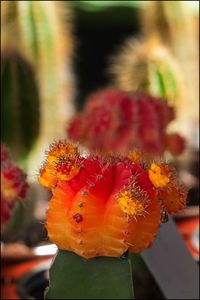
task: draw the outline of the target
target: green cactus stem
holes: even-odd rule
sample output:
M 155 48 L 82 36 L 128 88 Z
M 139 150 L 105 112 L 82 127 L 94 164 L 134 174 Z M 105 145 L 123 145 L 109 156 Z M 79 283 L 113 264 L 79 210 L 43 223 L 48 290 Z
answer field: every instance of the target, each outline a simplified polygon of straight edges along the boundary
M 57 254 L 50 270 L 50 284 L 45 296 L 45 299 L 134 299 L 134 298 L 131 263 L 128 252 L 120 258 L 102 257 L 98 257 L 87 260 L 71 252 L 59 250 Z
M 6 55 L 2 54 L 1 79 L 2 88 L 1 93 L 1 140 L 9 146 L 11 150 L 13 159 L 20 161 L 22 165 L 39 135 L 39 126 L 40 110 L 39 103 L 40 103 L 37 83 L 34 72 L 30 64 L 19 54 L 15 52 L 11 52 Z

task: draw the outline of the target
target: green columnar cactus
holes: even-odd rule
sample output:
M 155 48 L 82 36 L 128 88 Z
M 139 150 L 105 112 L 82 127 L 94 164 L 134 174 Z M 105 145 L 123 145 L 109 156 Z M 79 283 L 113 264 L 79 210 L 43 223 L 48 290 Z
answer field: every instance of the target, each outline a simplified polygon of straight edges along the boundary
M 110 68 L 110 72 L 113 77 L 113 82 L 115 86 L 122 90 L 130 92 L 141 91 L 145 91 L 155 96 L 166 99 L 174 105 L 181 96 L 181 91 L 182 85 L 180 73 L 176 62 L 168 50 L 168 49 L 163 46 L 156 37 L 151 37 L 151 38 L 141 41 L 134 39 L 128 40 L 116 56 L 113 56 Z
M 123 257 L 118 258 L 104 257 L 97 257 L 90 260 L 87 260 L 73 253 L 65 251 L 59 250 L 57 254 L 50 270 L 50 286 L 46 292 L 45 299 L 134 299 L 134 298 L 131 262 L 127 252 Z M 65 271 L 69 269 L 69 273 Z M 64 273 L 64 276 L 60 275 Z
M 12 156 L 23 164 L 24 164 L 29 153 L 32 147 L 36 141 L 39 135 L 39 126 L 40 110 L 39 106 L 40 104 L 38 87 L 34 72 L 31 65 L 19 54 L 15 52 L 9 52 L 8 54 L 2 53 L 1 66 L 1 82 L 2 86 L 1 93 L 1 138 L 10 148 L 12 152 Z
M 24 59 L 30 63 L 35 73 L 38 84 L 41 99 L 40 104 L 40 119 L 39 123 L 40 133 L 35 147 L 30 155 L 29 164 L 30 171 L 33 171 L 41 154 L 40 152 L 47 142 L 53 141 L 56 137 L 65 137 L 65 127 L 66 123 L 73 112 L 72 98 L 74 89 L 73 75 L 71 68 L 71 59 L 73 47 L 73 38 L 71 34 L 71 22 L 69 18 L 71 14 L 69 10 L 68 5 L 61 1 L 3 1 L 1 14 L 2 18 L 2 25 L 1 29 L 2 39 L 2 50 L 7 53 L 11 50 L 21 54 Z M 22 85 L 24 87 L 25 83 L 22 79 L 20 87 L 16 82 L 16 88 L 20 91 Z M 30 120 L 27 124 L 24 118 L 24 125 L 23 130 L 26 130 L 30 124 Z M 7 100 L 3 98 L 3 103 Z M 29 94 L 33 93 L 30 89 Z M 22 90 L 19 94 L 23 95 Z

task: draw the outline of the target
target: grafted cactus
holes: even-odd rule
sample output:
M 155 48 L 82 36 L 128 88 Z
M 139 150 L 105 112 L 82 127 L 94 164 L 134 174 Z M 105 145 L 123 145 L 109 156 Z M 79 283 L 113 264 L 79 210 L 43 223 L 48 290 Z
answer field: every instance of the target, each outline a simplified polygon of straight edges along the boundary
M 26 181 L 26 174 L 16 165 L 11 161 L 9 156 L 8 149 L 3 145 L 1 145 L 1 224 L 5 223 L 10 219 L 12 211 L 14 208 L 17 202 L 22 202 L 25 198 L 27 193 L 28 185 Z
M 144 93 L 137 93 L 131 94 L 111 88 L 98 91 L 91 95 L 85 105 L 83 112 L 74 118 L 68 128 L 68 136 L 73 140 L 82 144 L 91 150 L 99 149 L 105 151 L 126 151 L 133 148 L 138 148 L 149 153 L 151 155 L 163 155 L 164 151 L 168 151 L 175 155 L 180 154 L 184 148 L 184 139 L 177 134 L 167 134 L 167 127 L 171 121 L 175 118 L 174 108 L 160 98 L 156 98 Z
M 76 146 L 64 142 L 60 142 L 51 146 L 46 161 L 40 171 L 39 182 L 53 193 L 47 213 L 47 221 L 46 226 L 50 240 L 58 245 L 59 251 L 50 271 L 50 287 L 47 293 L 47 299 L 63 298 L 76 299 L 115 299 L 133 299 L 133 294 L 130 263 L 126 254 L 128 250 L 137 253 L 150 246 L 158 231 L 163 213 L 172 213 L 177 212 L 184 207 L 187 194 L 187 190 L 177 179 L 175 170 L 165 163 L 145 161 L 141 153 L 131 152 L 122 156 L 116 156 L 109 154 L 100 155 L 82 156 Z

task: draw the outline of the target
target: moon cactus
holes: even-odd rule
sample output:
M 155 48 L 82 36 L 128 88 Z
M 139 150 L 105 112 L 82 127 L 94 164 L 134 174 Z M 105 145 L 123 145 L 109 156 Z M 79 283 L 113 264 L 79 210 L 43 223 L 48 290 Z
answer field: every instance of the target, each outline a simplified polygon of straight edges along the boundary
M 78 257 L 81 266 L 83 262 L 80 258 L 96 260 L 99 256 L 103 257 L 120 258 L 129 250 L 136 254 L 146 248 L 150 247 L 159 229 L 163 211 L 171 213 L 176 212 L 184 207 L 187 194 L 186 188 L 179 183 L 174 169 L 165 163 L 155 162 L 151 163 L 143 159 L 142 154 L 131 152 L 126 155 L 117 156 L 97 153 L 89 156 L 84 156 L 80 154 L 77 147 L 65 142 L 59 142 L 51 146 L 47 159 L 40 171 L 39 182 L 53 193 L 52 197 L 49 203 L 46 226 L 50 240 L 58 246 L 62 253 L 74 252 Z
M 72 120 L 68 130 L 68 136 L 73 140 L 82 144 L 91 150 L 100 149 L 106 151 L 126 151 L 130 149 L 137 148 L 149 153 L 153 156 L 158 155 L 163 155 L 164 151 L 168 151 L 175 156 L 181 154 L 184 149 L 185 143 L 184 139 L 179 134 L 167 134 L 167 127 L 171 121 L 175 119 L 175 112 L 172 106 L 158 98 L 153 97 L 145 93 L 139 93 L 131 94 L 118 90 L 110 88 L 99 91 L 90 96 L 83 111 Z

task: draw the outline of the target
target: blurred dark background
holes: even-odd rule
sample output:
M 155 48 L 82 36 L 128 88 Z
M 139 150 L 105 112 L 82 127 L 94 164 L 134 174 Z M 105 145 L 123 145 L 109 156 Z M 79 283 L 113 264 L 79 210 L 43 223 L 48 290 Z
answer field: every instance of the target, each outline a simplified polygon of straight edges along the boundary
M 81 9 L 75 2 L 74 4 L 75 13 L 74 20 L 74 32 L 76 39 L 76 52 L 74 62 L 75 73 L 77 74 L 77 79 L 78 93 L 76 97 L 76 101 L 77 109 L 80 110 L 86 100 L 88 95 L 95 90 L 104 87 L 108 84 L 110 79 L 107 70 L 110 62 L 110 58 L 112 55 L 118 48 L 124 40 L 133 35 L 137 37 L 141 33 L 141 29 L 138 8 L 123 7 L 122 5 L 118 7 L 111 7 L 101 10 L 93 11 Z

